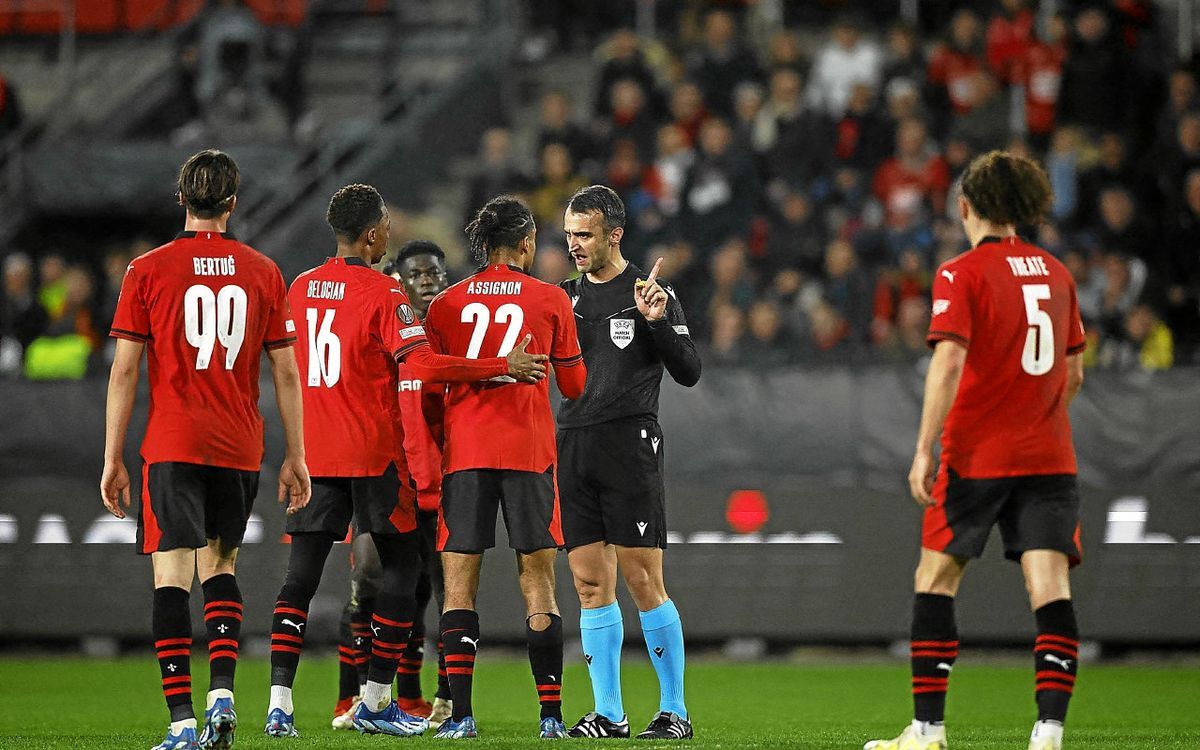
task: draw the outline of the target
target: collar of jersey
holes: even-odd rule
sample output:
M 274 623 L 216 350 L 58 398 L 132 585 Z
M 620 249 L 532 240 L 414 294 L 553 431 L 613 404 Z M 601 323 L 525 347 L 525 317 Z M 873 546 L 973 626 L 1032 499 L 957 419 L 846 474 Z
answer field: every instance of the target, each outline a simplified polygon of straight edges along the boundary
M 989 235 L 982 238 L 974 247 L 979 247 L 985 244 L 1000 243 L 1007 241 L 1014 243 L 1019 241 L 1023 242 L 1024 240 L 1018 235 L 1013 235 L 1009 237 L 1002 237 L 991 235 Z
M 196 231 L 183 231 L 176 235 L 175 239 L 190 239 L 195 238 L 201 233 Z M 236 240 L 236 237 L 232 233 L 227 231 L 222 233 L 205 231 L 204 234 L 217 234 L 220 238 L 228 240 Z
M 511 264 L 492 264 L 476 271 L 476 275 L 483 272 L 505 268 L 517 273 L 524 275 L 529 275 L 528 273 L 519 267 Z
M 342 260 L 347 265 L 356 265 L 369 268 L 370 267 L 362 258 L 355 256 L 335 256 L 327 258 L 327 263 Z

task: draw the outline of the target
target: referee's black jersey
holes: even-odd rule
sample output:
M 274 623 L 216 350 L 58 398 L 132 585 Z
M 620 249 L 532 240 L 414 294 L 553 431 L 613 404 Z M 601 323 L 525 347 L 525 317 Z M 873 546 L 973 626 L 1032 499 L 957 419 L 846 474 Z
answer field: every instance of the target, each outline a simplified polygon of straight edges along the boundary
M 558 413 L 558 425 L 562 428 L 582 427 L 632 417 L 657 417 L 660 384 L 664 366 L 676 382 L 689 387 L 699 381 L 702 364 L 688 330 L 683 310 L 672 287 L 660 278 L 659 283 L 668 294 L 666 314 L 662 320 L 649 324 L 635 306 L 634 294 L 635 280 L 648 278 L 646 273 L 630 262 L 620 275 L 602 284 L 591 283 L 585 276 L 561 282 L 574 307 L 579 340 L 587 369 L 587 380 L 582 396 L 573 400 L 563 398 Z

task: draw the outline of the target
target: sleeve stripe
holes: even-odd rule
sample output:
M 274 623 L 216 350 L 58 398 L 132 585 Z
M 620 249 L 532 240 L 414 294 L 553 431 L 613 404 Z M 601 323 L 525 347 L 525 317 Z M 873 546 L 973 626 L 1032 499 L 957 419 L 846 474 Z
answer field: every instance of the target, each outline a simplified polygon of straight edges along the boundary
M 950 340 L 960 344 L 965 347 L 969 346 L 969 339 L 953 332 L 943 331 L 930 331 L 927 336 L 927 343 L 931 348 L 938 340 Z
M 1078 344 L 1067 349 L 1067 354 L 1071 355 L 1079 353 L 1085 351 L 1088 345 L 1086 340 Z
M 577 364 L 582 361 L 583 357 L 582 353 L 568 357 L 562 358 L 551 357 L 551 363 L 560 366 L 572 366 Z
M 393 353 L 393 358 L 398 361 L 402 359 L 406 355 L 417 348 L 422 345 L 429 345 L 427 340 L 423 337 L 415 340 L 396 349 Z
M 148 341 L 152 338 L 148 334 L 144 334 L 114 327 L 115 328 L 110 329 L 110 336 L 120 338 L 124 338 L 139 341 Z
M 294 344 L 297 340 L 296 335 L 282 339 L 278 339 L 264 342 L 264 348 L 270 350 L 277 349 Z

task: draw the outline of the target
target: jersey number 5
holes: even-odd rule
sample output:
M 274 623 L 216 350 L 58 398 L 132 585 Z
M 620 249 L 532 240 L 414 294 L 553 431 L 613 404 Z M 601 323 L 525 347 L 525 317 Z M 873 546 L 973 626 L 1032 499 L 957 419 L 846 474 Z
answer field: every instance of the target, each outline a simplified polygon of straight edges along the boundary
M 195 370 L 208 370 L 217 340 L 226 349 L 225 369 L 231 370 L 244 342 L 248 301 L 247 294 L 241 287 L 234 285 L 225 286 L 215 293 L 205 285 L 192 285 L 186 292 L 184 299 L 184 327 L 187 343 L 197 349 Z
M 1054 334 L 1051 316 L 1038 305 L 1041 300 L 1049 300 L 1051 295 L 1049 285 L 1045 284 L 1028 284 L 1022 286 L 1026 313 L 1029 326 L 1021 360 L 1024 371 L 1031 375 L 1038 376 L 1046 374 L 1054 367 Z
M 462 308 L 461 323 L 473 323 L 474 327 L 465 357 L 469 359 L 475 359 L 479 357 L 488 326 L 492 321 L 492 312 L 484 303 L 473 302 Z M 510 353 L 516 343 L 524 321 L 524 313 L 521 307 L 512 303 L 507 303 L 500 306 L 495 312 L 495 324 L 507 324 L 508 326 L 496 356 L 505 357 Z

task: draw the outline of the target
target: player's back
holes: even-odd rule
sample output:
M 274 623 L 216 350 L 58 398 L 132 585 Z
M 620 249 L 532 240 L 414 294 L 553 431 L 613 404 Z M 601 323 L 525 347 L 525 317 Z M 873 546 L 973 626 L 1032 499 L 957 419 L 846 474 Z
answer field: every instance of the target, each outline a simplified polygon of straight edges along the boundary
M 378 476 L 398 457 L 402 457 L 399 406 L 396 398 L 398 377 L 396 357 L 425 342 L 423 330 L 410 304 L 395 280 L 370 268 L 362 259 L 337 257 L 298 276 L 289 290 L 289 300 L 299 323 L 297 358 L 304 396 L 306 460 L 312 476 Z
M 184 232 L 171 242 L 131 261 L 112 328 L 115 336 L 146 342 L 151 396 L 149 419 L 142 454 L 147 462 L 178 461 L 257 471 L 263 455 L 263 422 L 257 406 L 261 351 L 290 345 L 294 340 L 294 328 L 287 307 L 283 278 L 274 262 L 230 236 L 212 232 Z
M 930 339 L 947 338 L 965 344 L 968 350 L 960 386 L 943 432 L 943 456 L 947 464 L 964 478 L 1076 472 L 1067 405 L 1067 355 L 1081 352 L 1085 345 L 1073 278 L 1063 264 L 1044 251 L 1015 237 L 985 239 L 974 249 L 942 265 L 935 280 Z
M 562 289 L 538 280 L 514 266 L 492 265 L 448 289 L 432 301 L 426 321 L 431 346 L 441 353 L 469 358 L 505 356 L 529 333 L 532 337 L 526 351 L 551 355 L 551 363 L 573 364 L 581 361 L 570 303 Z M 483 468 L 544 472 L 555 460 L 555 434 L 547 380 L 529 386 L 506 377 L 480 383 L 450 384 L 446 391 L 444 425 L 445 432 L 444 467 L 446 472 Z

